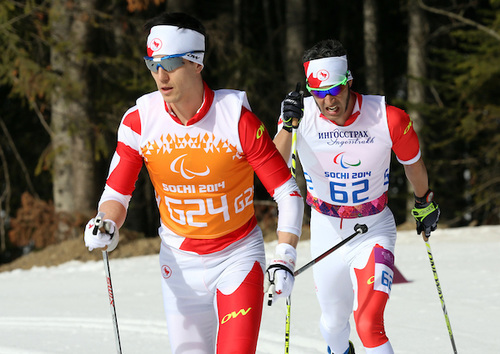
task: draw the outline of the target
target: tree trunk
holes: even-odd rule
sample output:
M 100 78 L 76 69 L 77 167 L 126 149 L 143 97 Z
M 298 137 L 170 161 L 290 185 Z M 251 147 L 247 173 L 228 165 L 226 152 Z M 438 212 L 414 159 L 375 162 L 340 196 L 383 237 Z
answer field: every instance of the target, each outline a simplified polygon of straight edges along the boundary
M 87 40 L 90 26 L 89 21 L 90 13 L 95 7 L 94 0 L 88 0 L 75 3 L 70 1 L 62 0 L 53 0 L 50 15 L 51 36 L 55 41 L 51 49 L 51 64 L 52 70 L 60 75 L 60 79 L 51 96 L 51 124 L 54 134 L 52 142 L 54 154 L 53 175 L 53 193 L 55 210 L 59 223 L 56 238 L 60 240 L 74 236 L 65 216 L 71 217 L 79 213 L 88 213 L 96 207 L 96 201 L 92 199 L 94 182 L 94 164 L 92 150 L 90 122 L 88 111 L 88 91 L 85 56 Z
M 232 16 L 233 24 L 232 22 L 233 30 L 232 29 L 233 37 L 233 47 L 237 50 L 234 50 L 238 53 L 242 53 L 243 41 L 243 37 L 242 33 L 243 29 L 243 5 L 241 0 L 233 0 L 233 12 Z M 239 84 L 242 78 L 242 72 L 240 66 L 235 66 L 233 73 L 233 82 Z
M 304 22 L 304 10 L 305 6 L 303 0 L 291 0 L 286 2 L 286 40 L 285 63 L 284 67 L 287 86 L 290 88 L 289 91 L 295 89 L 296 83 L 304 81 L 304 75 L 302 65 L 302 57 L 304 50 L 305 27 Z
M 384 91 L 383 68 L 381 62 L 377 42 L 378 44 L 378 33 L 377 4 L 376 0 L 365 0 L 363 3 L 363 10 L 364 20 L 363 24 L 364 30 L 364 47 L 365 69 L 366 85 L 367 91 L 371 94 L 378 94 L 383 95 Z
M 422 10 L 418 5 L 418 0 L 408 0 L 408 14 L 409 22 L 408 39 L 408 56 L 407 61 L 408 87 L 407 85 L 409 107 L 407 111 L 412 120 L 415 131 L 419 134 L 423 125 L 423 118 L 418 108 L 425 103 L 425 86 L 423 80 L 427 77 L 426 56 L 426 49 L 425 45 L 428 31 L 428 28 L 425 16 Z M 409 214 L 414 205 L 413 191 L 408 183 L 408 192 L 409 196 L 407 204 L 407 216 Z M 420 148 L 423 150 L 422 140 L 420 140 Z
M 425 101 L 425 87 L 422 80 L 427 76 L 426 59 L 426 50 L 425 46 L 427 34 L 427 23 L 423 12 L 419 6 L 417 0 L 408 0 L 409 21 L 408 42 L 408 58 L 407 62 L 408 82 L 408 100 L 410 104 L 409 113 L 414 123 L 414 129 L 419 133 L 423 124 L 421 115 L 418 109 Z
M 295 90 L 297 83 L 301 82 L 301 91 L 305 90 L 304 82 L 305 78 L 302 61 L 302 57 L 305 49 L 305 24 L 304 13 L 305 5 L 303 0 L 290 0 L 285 3 L 286 9 L 286 46 L 284 62 L 286 85 L 286 92 L 283 93 L 283 100 L 288 92 Z M 296 182 L 303 196 L 307 194 L 306 184 L 299 156 L 298 155 L 296 167 Z M 308 208 L 304 216 L 304 222 L 308 219 L 309 215 Z

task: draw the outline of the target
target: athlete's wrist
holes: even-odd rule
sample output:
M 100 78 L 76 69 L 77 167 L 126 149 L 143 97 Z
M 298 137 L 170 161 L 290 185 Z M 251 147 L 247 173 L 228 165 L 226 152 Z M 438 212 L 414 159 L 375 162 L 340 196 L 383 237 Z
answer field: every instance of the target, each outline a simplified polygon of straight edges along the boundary
M 425 204 L 429 203 L 433 200 L 434 194 L 432 190 L 430 189 L 428 189 L 424 196 L 420 197 L 419 197 L 414 194 L 416 204 Z

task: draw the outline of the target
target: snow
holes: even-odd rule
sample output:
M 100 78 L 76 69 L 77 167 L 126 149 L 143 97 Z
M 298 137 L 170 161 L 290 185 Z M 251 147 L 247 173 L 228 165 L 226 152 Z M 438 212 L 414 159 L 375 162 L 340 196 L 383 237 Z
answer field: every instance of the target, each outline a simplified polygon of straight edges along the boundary
M 116 349 L 102 261 L 85 263 L 72 261 L 55 267 L 44 267 L 0 273 L 0 354 L 113 353 Z M 500 266 L 500 225 L 449 229 L 439 229 L 431 236 L 430 243 L 458 353 L 500 353 L 500 283 L 498 273 Z M 409 282 L 393 284 L 391 296 L 385 315 L 386 330 L 396 353 L 453 353 L 452 347 L 427 253 L 426 245 L 414 231 L 400 231 L 396 247 L 396 267 Z M 170 353 L 163 311 L 157 255 L 114 260 L 111 253 L 110 265 L 123 353 Z M 315 296 L 311 269 L 297 276 L 292 299 L 290 354 L 326 353 L 326 347 L 318 328 L 319 310 Z M 281 300 L 270 308 L 265 304 L 257 354 L 284 353 L 285 303 Z M 301 241 L 298 248 L 298 267 L 310 261 L 309 241 Z M 353 326 L 351 337 L 358 353 L 365 353 Z M 267 243 L 269 254 L 273 253 L 274 243 Z

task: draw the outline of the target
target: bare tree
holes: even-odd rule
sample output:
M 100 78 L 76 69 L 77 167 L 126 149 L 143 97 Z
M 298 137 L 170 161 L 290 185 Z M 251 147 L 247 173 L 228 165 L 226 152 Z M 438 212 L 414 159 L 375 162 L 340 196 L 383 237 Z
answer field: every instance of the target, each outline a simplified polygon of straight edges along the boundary
M 305 25 L 304 12 L 305 4 L 303 0 L 290 0 L 285 3 L 286 7 L 286 44 L 284 62 L 286 83 L 288 88 L 287 92 L 295 90 L 297 82 L 304 82 L 304 74 L 302 64 L 302 58 L 305 48 Z M 296 180 L 302 194 L 306 196 L 306 184 L 301 164 L 297 162 Z M 297 160 L 300 161 L 300 155 Z M 303 84 L 301 89 L 304 90 Z M 304 217 L 307 217 L 305 213 Z
M 418 5 L 418 0 L 408 0 L 408 19 L 409 17 L 407 70 L 408 76 L 408 100 L 411 104 L 408 114 L 409 113 L 414 123 L 414 127 L 417 133 L 421 130 L 422 122 L 422 117 L 420 112 L 417 107 L 423 104 L 425 99 L 425 87 L 422 80 L 427 76 L 426 57 L 426 49 L 425 45 L 428 28 L 422 9 Z
M 423 124 L 423 118 L 419 109 L 425 102 L 425 86 L 423 80 L 427 77 L 426 54 L 426 40 L 428 33 L 428 27 L 425 16 L 421 8 L 419 7 L 418 0 L 408 0 L 408 50 L 407 65 L 408 83 L 407 85 L 409 106 L 408 113 L 412 119 L 415 131 L 419 133 Z M 413 198 L 408 198 L 407 205 L 407 216 L 413 207 Z M 412 189 L 408 185 L 408 192 Z
M 363 3 L 363 12 L 364 20 L 363 24 L 364 34 L 364 48 L 365 68 L 366 86 L 368 91 L 372 94 L 384 94 L 383 68 L 381 62 L 378 47 L 378 29 L 377 6 L 377 0 L 365 0 Z
M 86 213 L 95 208 L 95 200 L 91 199 L 94 183 L 94 164 L 92 150 L 89 112 L 89 88 L 87 82 L 87 71 L 86 51 L 93 10 L 95 6 L 95 0 L 84 0 L 77 2 L 62 0 L 53 0 L 51 9 L 49 14 L 51 34 L 54 41 L 52 47 L 50 60 L 52 69 L 60 75 L 61 79 L 51 95 L 51 127 L 53 132 L 52 145 L 54 152 L 53 175 L 53 194 L 56 215 L 73 215 L 77 213 Z M 56 239 L 61 240 L 73 236 L 71 228 L 60 219 Z
M 284 64 L 287 87 L 294 88 L 297 82 L 302 82 L 304 77 L 302 67 L 302 63 L 301 59 L 304 51 L 305 26 L 304 17 L 304 0 L 291 0 L 286 2 L 286 34 L 285 65 Z

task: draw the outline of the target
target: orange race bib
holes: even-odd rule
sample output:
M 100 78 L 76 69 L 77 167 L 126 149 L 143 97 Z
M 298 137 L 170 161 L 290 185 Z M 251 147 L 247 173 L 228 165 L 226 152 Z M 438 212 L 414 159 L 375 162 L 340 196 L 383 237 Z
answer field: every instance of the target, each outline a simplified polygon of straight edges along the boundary
M 253 203 L 253 170 L 246 160 L 227 140 L 220 139 L 210 132 L 193 136 L 187 134 L 181 137 L 169 134 L 160 137 L 160 142 L 147 143 L 142 150 L 144 159 L 156 192 L 156 197 L 162 222 L 175 233 L 189 238 L 215 238 L 226 234 L 238 228 L 250 219 L 254 214 Z

